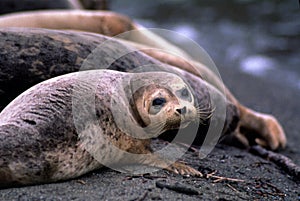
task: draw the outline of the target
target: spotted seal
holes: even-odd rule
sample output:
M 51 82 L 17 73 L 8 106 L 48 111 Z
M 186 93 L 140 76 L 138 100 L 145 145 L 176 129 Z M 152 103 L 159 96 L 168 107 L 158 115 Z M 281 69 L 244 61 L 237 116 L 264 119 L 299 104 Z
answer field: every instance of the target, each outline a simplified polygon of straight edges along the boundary
M 115 152 L 108 146 L 106 141 L 96 139 L 104 138 L 123 151 L 139 154 L 151 154 L 150 138 L 140 139 L 137 129 L 134 137 L 128 133 L 124 133 L 122 128 L 115 122 L 111 106 L 115 102 L 127 101 L 131 103 L 120 107 L 120 113 L 127 126 L 131 120 L 141 128 L 149 127 L 154 137 L 166 130 L 187 126 L 191 122 L 197 120 L 198 113 L 195 105 L 193 96 L 188 85 L 180 78 L 174 74 L 158 72 L 140 73 L 124 73 L 108 70 L 95 70 L 68 74 L 45 81 L 27 90 L 10 103 L 0 114 L 0 182 L 1 186 L 32 184 L 50 182 L 72 178 L 101 167 L 100 161 L 106 160 L 122 164 L 137 162 L 161 168 L 165 168 L 169 170 L 180 174 L 201 175 L 201 173 L 189 166 L 176 162 L 170 165 L 165 161 L 156 156 L 148 156 L 141 161 L 125 161 L 122 152 Z M 75 101 L 82 101 L 81 97 L 91 89 L 95 92 L 94 105 L 84 104 L 76 105 Z M 126 94 L 132 93 L 131 100 L 127 100 L 128 97 L 122 97 L 118 91 L 120 86 L 125 89 Z M 96 160 L 89 150 L 97 150 L 98 160 Z M 76 107 L 77 113 L 80 122 L 76 121 L 76 114 L 74 114 L 74 103 Z M 138 84 L 145 83 L 137 88 L 135 92 L 131 90 Z M 117 99 L 112 99 L 113 93 L 117 93 Z M 95 117 L 90 115 L 95 108 Z M 95 89 L 88 83 L 94 83 Z M 128 86 L 123 84 L 128 82 Z M 83 81 L 80 77 L 84 77 Z

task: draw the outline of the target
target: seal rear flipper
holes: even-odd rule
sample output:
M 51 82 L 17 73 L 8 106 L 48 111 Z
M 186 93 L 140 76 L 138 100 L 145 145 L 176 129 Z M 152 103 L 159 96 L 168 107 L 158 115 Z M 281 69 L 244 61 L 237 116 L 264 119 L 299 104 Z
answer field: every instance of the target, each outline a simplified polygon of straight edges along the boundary
M 28 129 L 11 124 L 0 125 L 0 188 L 5 188 L 10 187 L 37 184 L 41 183 L 52 182 L 51 176 L 53 173 L 54 168 L 46 158 L 45 151 L 48 147 L 42 145 L 32 128 L 28 134 Z
M 12 183 L 12 174 L 9 168 L 5 166 L 2 164 L 0 164 L 0 188 L 5 188 L 10 187 L 16 185 L 13 181 Z M 0 163 L 2 163 L 1 161 Z
M 254 144 L 258 144 L 264 147 L 269 148 L 273 150 L 280 148 L 284 148 L 287 142 L 285 133 L 282 127 L 278 121 L 274 116 L 257 112 L 243 106 L 239 105 L 240 112 L 241 114 L 241 118 L 239 123 L 237 132 L 244 136 L 248 139 L 250 143 Z
M 50 167 L 49 163 L 45 162 L 43 162 L 40 158 L 30 157 L 26 158 L 23 154 L 23 156 L 20 155 L 20 157 L 23 157 L 23 160 L 18 159 L 14 161 L 13 160 L 7 161 L 10 159 L 6 158 L 3 158 L 1 155 L 0 164 L 0 188 L 4 188 L 21 186 L 28 185 L 43 183 L 50 181 L 49 177 L 51 173 L 51 171 L 49 171 Z

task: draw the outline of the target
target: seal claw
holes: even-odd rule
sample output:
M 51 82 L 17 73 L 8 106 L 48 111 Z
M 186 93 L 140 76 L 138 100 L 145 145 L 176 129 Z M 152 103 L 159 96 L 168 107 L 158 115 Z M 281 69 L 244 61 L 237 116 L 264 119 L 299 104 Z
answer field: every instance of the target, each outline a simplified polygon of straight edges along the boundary
M 175 163 L 166 168 L 165 169 L 169 171 L 174 172 L 176 174 L 178 174 L 186 176 L 194 176 L 203 177 L 203 174 L 197 170 L 194 169 L 194 168 L 179 162 L 175 162 Z

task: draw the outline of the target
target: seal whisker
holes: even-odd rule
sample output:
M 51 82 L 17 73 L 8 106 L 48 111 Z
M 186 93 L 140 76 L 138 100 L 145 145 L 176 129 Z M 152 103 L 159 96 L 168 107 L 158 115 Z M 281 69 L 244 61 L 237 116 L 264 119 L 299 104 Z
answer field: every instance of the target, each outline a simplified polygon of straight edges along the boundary
M 212 108 L 210 104 L 208 107 L 207 107 L 199 105 L 196 106 L 197 115 L 198 119 L 199 119 L 201 124 L 206 125 L 205 121 L 211 118 L 215 110 L 215 107 Z
M 204 106 L 197 105 L 196 108 L 198 111 L 213 111 L 217 108 L 210 106 L 212 105 Z
M 158 135 L 163 132 L 165 126 L 165 122 L 157 121 L 153 121 L 147 128 L 147 130 L 150 130 L 150 132 L 156 135 Z
M 215 111 L 216 107 L 212 107 L 210 104 L 207 108 L 207 106 L 203 106 L 197 105 L 196 108 L 197 111 L 204 113 L 213 113 Z

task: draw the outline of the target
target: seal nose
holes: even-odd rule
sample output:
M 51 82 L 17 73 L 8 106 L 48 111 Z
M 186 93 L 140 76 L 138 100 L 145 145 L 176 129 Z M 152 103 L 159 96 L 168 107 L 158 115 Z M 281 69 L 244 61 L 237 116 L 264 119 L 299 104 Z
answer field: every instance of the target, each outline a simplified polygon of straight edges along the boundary
M 183 108 L 177 109 L 176 110 L 179 114 L 183 115 L 186 114 L 187 110 L 185 105 Z

